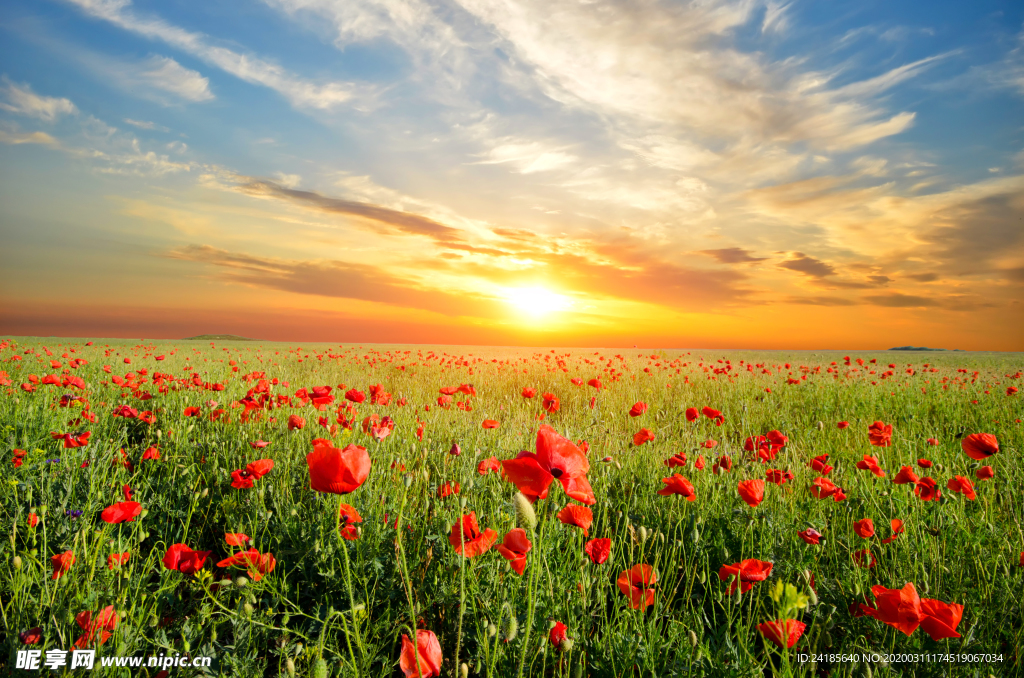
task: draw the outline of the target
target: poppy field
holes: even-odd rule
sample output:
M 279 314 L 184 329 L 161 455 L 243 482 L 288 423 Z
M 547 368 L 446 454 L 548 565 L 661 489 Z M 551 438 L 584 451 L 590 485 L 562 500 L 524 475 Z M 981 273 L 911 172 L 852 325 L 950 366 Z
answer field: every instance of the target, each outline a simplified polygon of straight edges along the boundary
M 94 649 L 97 656 L 214 656 L 211 668 L 96 668 L 96 676 L 566 676 L 1024 676 L 1024 474 L 1021 467 L 1021 360 L 1018 355 L 896 351 L 854 353 L 623 349 L 558 349 L 6 338 L 0 341 L 0 425 L 3 456 L 0 612 L 7 674 L 36 675 L 13 667 L 19 651 Z M 90 673 L 44 665 L 45 675 Z

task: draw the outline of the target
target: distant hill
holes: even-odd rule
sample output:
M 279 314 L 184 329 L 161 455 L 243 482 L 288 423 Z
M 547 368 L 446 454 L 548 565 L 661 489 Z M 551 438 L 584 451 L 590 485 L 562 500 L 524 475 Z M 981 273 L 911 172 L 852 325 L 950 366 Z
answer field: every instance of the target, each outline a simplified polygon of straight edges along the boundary
M 920 347 L 908 346 L 904 346 L 887 349 L 893 351 L 949 351 L 949 349 L 937 348 Z M 962 351 L 959 349 L 953 349 L 953 351 Z
M 257 340 L 240 336 L 227 334 L 205 334 L 184 338 L 184 340 L 224 341 L 257 341 Z

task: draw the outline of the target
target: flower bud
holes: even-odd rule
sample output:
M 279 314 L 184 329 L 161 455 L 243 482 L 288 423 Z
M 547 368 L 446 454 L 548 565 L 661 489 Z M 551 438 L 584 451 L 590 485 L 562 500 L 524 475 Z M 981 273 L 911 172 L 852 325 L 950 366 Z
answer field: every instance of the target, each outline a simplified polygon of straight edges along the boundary
M 570 638 L 566 637 L 560 641 L 558 647 L 559 651 L 564 653 L 571 651 L 574 645 L 574 641 Z
M 641 526 L 639 529 L 639 539 L 640 543 L 644 543 L 648 537 L 648 532 L 645 526 Z
M 285 660 L 285 670 L 289 678 L 294 678 L 296 670 L 294 661 L 290 657 Z
M 461 678 L 468 678 L 469 674 L 469 666 L 465 663 L 460 664 L 460 674 Z
M 688 637 L 691 647 L 696 648 L 698 644 L 698 638 L 695 632 L 692 629 L 688 631 Z
M 328 674 L 328 669 L 326 661 L 321 656 L 314 664 L 312 672 L 312 678 L 327 678 Z
M 403 481 L 404 487 L 408 488 L 411 486 L 412 482 L 412 476 L 410 475 L 406 475 L 403 477 Z
M 15 570 L 20 570 L 22 567 L 22 560 L 20 556 L 15 555 L 12 560 L 12 564 Z
M 536 528 L 537 522 L 536 514 L 532 505 L 527 497 L 521 492 L 517 492 L 513 500 L 514 507 L 517 518 L 517 525 L 532 532 Z
M 234 581 L 235 585 L 239 587 L 243 587 L 247 585 L 249 581 L 246 577 L 242 576 L 238 576 Z

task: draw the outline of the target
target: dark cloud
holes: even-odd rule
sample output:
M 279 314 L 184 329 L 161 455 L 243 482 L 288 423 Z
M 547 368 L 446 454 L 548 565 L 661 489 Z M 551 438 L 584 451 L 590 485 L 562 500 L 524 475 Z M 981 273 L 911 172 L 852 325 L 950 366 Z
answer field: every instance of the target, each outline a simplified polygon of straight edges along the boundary
M 816 296 L 811 297 L 789 297 L 785 302 L 792 304 L 823 306 L 849 306 L 858 305 L 860 302 L 840 297 Z
M 941 225 L 918 236 L 923 241 L 932 245 L 932 257 L 946 264 L 942 270 L 957 275 L 992 274 L 992 262 L 1019 248 L 1024 242 L 1024 197 L 1020 194 L 1003 194 L 950 207 L 933 215 L 932 222 Z
M 264 258 L 234 253 L 204 245 L 189 245 L 165 253 L 164 257 L 210 264 L 221 269 L 223 279 L 229 282 L 302 294 L 363 300 L 431 311 L 450 316 L 469 316 L 483 318 L 504 318 L 504 306 L 494 300 L 469 293 L 455 295 L 439 290 L 423 289 L 414 281 L 400 279 L 371 265 L 332 261 L 300 261 Z
M 802 273 L 811 277 L 819 278 L 832 275 L 836 272 L 833 266 L 822 261 L 806 255 L 801 252 L 793 252 L 792 259 L 778 264 L 779 267 Z
M 934 299 L 919 296 L 907 295 L 899 293 L 891 293 L 884 295 L 879 295 L 867 296 L 863 298 L 867 302 L 874 305 L 886 307 L 901 308 L 939 307 L 940 303 Z
M 931 282 L 935 281 L 939 279 L 939 274 L 932 272 L 924 272 L 926 273 L 913 274 L 909 274 L 904 276 L 904 277 L 920 282 Z
M 868 276 L 868 280 L 875 284 L 875 285 L 882 286 L 893 280 L 887 276 L 883 275 L 872 275 Z
M 423 216 L 391 209 L 372 204 L 327 197 L 314 192 L 290 189 L 270 181 L 254 179 L 238 186 L 238 190 L 249 195 L 278 198 L 304 205 L 323 212 L 341 214 L 357 217 L 392 227 L 396 230 L 407 234 L 426 236 L 443 243 L 456 242 L 463 239 L 460 231 Z
M 1006 279 L 1016 282 L 1024 282 L 1024 267 L 1015 267 L 1017 268 L 1001 269 L 1000 271 Z
M 730 264 L 747 263 L 767 260 L 764 258 L 753 257 L 748 250 L 738 247 L 724 248 L 698 251 L 699 253 L 707 255 L 714 258 L 722 263 Z

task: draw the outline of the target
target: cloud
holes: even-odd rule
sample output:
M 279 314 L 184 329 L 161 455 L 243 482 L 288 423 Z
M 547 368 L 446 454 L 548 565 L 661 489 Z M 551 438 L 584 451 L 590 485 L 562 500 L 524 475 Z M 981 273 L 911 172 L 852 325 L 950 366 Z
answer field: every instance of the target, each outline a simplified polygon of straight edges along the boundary
M 738 247 L 705 250 L 701 250 L 700 253 L 710 256 L 722 263 L 731 264 L 755 262 L 767 260 L 764 258 L 753 257 L 748 250 Z
M 412 280 L 398 278 L 375 266 L 333 260 L 307 261 L 263 257 L 231 252 L 206 245 L 193 245 L 173 249 L 161 255 L 168 258 L 209 264 L 220 269 L 222 279 L 232 283 L 273 289 L 300 294 L 363 300 L 428 311 L 448 316 L 468 316 L 493 319 L 503 317 L 505 309 L 499 301 L 464 291 L 456 295 L 440 289 L 422 287 Z
M 159 56 L 152 56 L 141 65 L 136 77 L 143 82 L 153 87 L 176 95 L 189 101 L 196 102 L 208 101 L 215 98 L 209 89 L 209 79 L 194 70 L 187 69 L 171 58 Z
M 778 267 L 802 273 L 814 278 L 820 278 L 833 275 L 837 272 L 832 265 L 799 252 L 794 252 L 790 260 L 777 264 Z
M 392 227 L 395 231 L 411 235 L 425 236 L 444 243 L 461 241 L 462 236 L 459 230 L 419 215 L 390 209 L 372 204 L 327 197 L 315 192 L 294 190 L 267 180 L 249 179 L 237 186 L 237 190 L 252 196 L 281 199 L 308 207 L 324 213 L 342 214 L 360 218 L 381 225 Z
M 122 121 L 140 129 L 158 131 L 167 133 L 172 131 L 168 128 L 157 124 L 153 122 L 145 121 L 139 121 L 127 118 Z
M 997 194 L 975 200 L 965 200 L 936 211 L 927 222 L 932 227 L 917 235 L 918 240 L 927 244 L 928 253 L 933 259 L 944 263 L 943 272 L 955 275 L 990 275 L 996 261 L 1013 253 L 1024 254 L 1024 219 L 1024 192 Z
M 862 298 L 867 302 L 879 306 L 893 308 L 927 308 L 940 306 L 940 303 L 935 299 L 926 297 L 902 294 L 900 293 L 892 293 L 884 295 L 870 295 Z
M 485 154 L 486 159 L 472 164 L 509 164 L 522 174 L 547 171 L 561 168 L 576 161 L 577 157 L 566 152 L 562 149 L 549 149 L 539 142 L 524 143 L 520 142 L 509 142 L 499 144 Z
M 0 102 L 0 109 L 49 122 L 53 122 L 62 115 L 75 115 L 79 111 L 69 99 L 36 95 L 28 84 L 20 85 L 11 82 L 5 74 L 0 80 L 4 85 L 2 92 L 6 101 Z
M 858 305 L 860 302 L 840 297 L 821 296 L 803 297 L 792 296 L 786 299 L 784 303 L 803 305 L 824 306 L 829 307 Z
M 8 132 L 0 129 L 0 143 L 16 145 L 21 144 L 38 144 L 52 146 L 59 146 L 59 142 L 49 134 L 39 131 L 22 133 L 18 132 Z
M 344 103 L 352 103 L 356 89 L 349 83 L 336 82 L 314 83 L 278 65 L 251 54 L 245 54 L 223 47 L 210 44 L 206 36 L 177 27 L 158 18 L 141 17 L 130 10 L 131 0 L 68 0 L 91 16 L 104 20 L 123 29 L 148 38 L 162 41 L 249 83 L 260 85 L 276 91 L 297 107 L 316 109 L 329 109 Z M 194 79 L 190 85 L 182 83 L 186 90 L 194 95 L 198 93 Z

